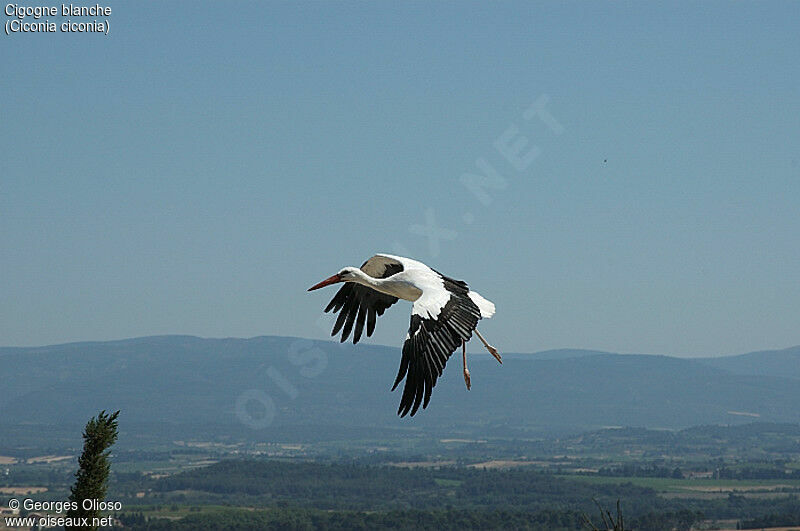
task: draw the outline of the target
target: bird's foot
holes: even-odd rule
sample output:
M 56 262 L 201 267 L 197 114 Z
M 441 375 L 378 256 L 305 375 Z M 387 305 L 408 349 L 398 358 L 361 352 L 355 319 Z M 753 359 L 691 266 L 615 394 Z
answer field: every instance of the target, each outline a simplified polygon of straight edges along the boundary
M 471 380 L 469 371 L 465 368 L 463 372 L 464 379 L 466 386 L 467 390 L 471 390 Z
M 487 345 L 487 349 L 492 356 L 501 364 L 502 364 L 502 359 L 496 348 L 492 347 L 494 346 Z

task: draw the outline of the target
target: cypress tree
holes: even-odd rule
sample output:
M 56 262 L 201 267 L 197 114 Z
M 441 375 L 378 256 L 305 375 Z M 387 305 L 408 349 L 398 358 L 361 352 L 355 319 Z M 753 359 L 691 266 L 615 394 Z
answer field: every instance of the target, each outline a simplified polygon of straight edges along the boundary
M 103 501 L 106 495 L 108 478 L 110 470 L 109 449 L 117 439 L 118 417 L 119 411 L 109 415 L 103 409 L 98 416 L 90 419 L 87 424 L 83 433 L 84 444 L 82 453 L 79 459 L 79 468 L 75 475 L 77 480 L 72 487 L 69 500 L 77 504 L 77 509 L 70 509 L 66 516 L 74 519 L 88 518 L 89 527 L 81 526 L 80 529 L 96 529 L 92 524 L 93 518 L 101 516 L 100 511 L 92 508 L 84 509 L 83 504 L 84 500 L 92 500 Z

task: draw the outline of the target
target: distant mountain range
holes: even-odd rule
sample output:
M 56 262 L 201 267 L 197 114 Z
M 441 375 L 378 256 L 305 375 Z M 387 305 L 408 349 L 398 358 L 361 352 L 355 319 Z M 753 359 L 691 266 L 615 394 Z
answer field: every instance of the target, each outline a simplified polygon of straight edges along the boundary
M 412 418 L 399 419 L 395 414 L 401 391 L 389 392 L 400 360 L 399 349 L 369 345 L 351 345 L 274 336 L 245 339 L 206 339 L 189 336 L 158 336 L 106 342 L 88 342 L 29 348 L 0 348 L 3 390 L 0 394 L 0 444 L 4 426 L 80 425 L 101 409 L 123 410 L 127 425 L 161 425 L 166 437 L 175 437 L 171 426 L 227 432 L 262 439 L 291 425 L 312 436 L 360 437 L 373 430 L 480 435 L 490 433 L 521 437 L 610 426 L 634 426 L 675 429 L 704 424 L 735 424 L 755 421 L 800 423 L 800 346 L 784 350 L 715 358 L 687 359 L 649 355 L 626 355 L 584 350 L 563 350 L 507 355 L 502 366 L 483 353 L 470 356 L 473 390 L 465 391 L 458 358 L 452 358 L 434 391 L 429 407 Z
M 763 376 L 772 376 L 786 378 L 800 379 L 800 345 L 786 349 L 754 352 L 740 355 L 698 359 L 703 363 L 729 371 L 735 374 Z

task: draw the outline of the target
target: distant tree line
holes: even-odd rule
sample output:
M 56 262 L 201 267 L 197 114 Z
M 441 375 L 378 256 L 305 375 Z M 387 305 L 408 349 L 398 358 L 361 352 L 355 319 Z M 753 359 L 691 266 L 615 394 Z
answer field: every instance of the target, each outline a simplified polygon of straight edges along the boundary
M 764 515 L 760 517 L 741 520 L 737 528 L 740 529 L 765 528 L 776 527 L 795 526 L 800 525 L 800 507 L 796 511 L 788 513 L 780 513 Z
M 644 465 L 627 464 L 623 465 L 610 467 L 603 467 L 598 470 L 598 475 L 608 477 L 653 477 L 683 479 L 684 475 L 682 471 L 679 467 L 670 467 L 651 465 Z
M 177 520 L 162 518 L 147 519 L 140 513 L 122 513 L 119 518 L 126 527 L 136 531 L 168 531 L 225 529 L 230 531 L 258 529 L 323 530 L 380 530 L 384 529 L 401 530 L 454 530 L 503 529 L 564 531 L 582 528 L 582 514 L 569 510 L 546 510 L 534 512 L 495 510 L 486 511 L 468 510 L 414 510 L 379 512 L 327 511 L 292 508 L 276 508 L 267 510 L 223 509 L 212 513 L 192 514 Z M 634 529 L 642 531 L 686 531 L 703 516 L 688 510 L 661 514 L 651 513 L 630 520 L 625 529 Z
M 735 468 L 724 467 L 717 470 L 715 477 L 722 479 L 737 479 L 741 480 L 762 479 L 800 479 L 800 470 L 796 469 L 790 470 L 784 468 L 744 466 Z
M 418 509 L 438 509 L 448 505 L 472 509 L 493 509 L 500 507 L 519 510 L 538 511 L 554 507 L 570 507 L 580 511 L 592 509 L 592 498 L 603 497 L 612 499 L 645 498 L 654 504 L 660 501 L 653 490 L 629 484 L 598 487 L 584 482 L 567 480 L 545 473 L 522 469 L 488 470 L 462 467 L 424 468 L 406 468 L 387 466 L 369 466 L 330 463 L 230 460 L 157 480 L 150 485 L 154 494 L 164 494 L 164 504 L 172 500 L 188 504 L 190 499 L 173 497 L 185 492 L 206 493 L 202 503 L 222 503 L 232 497 L 252 505 L 274 505 L 280 501 L 322 509 L 359 510 L 389 510 L 410 507 Z
M 597 512 L 591 499 L 596 498 L 610 508 L 619 497 L 625 509 L 625 528 L 639 531 L 684 530 L 703 518 L 751 521 L 755 515 L 765 515 L 757 521 L 790 521 L 800 504 L 796 494 L 771 497 L 744 496 L 733 492 L 725 498 L 703 499 L 664 498 L 651 489 L 627 482 L 596 484 L 525 469 L 488 470 L 465 467 L 407 468 L 355 464 L 260 460 L 232 460 L 158 479 L 130 475 L 131 485 L 117 485 L 129 492 L 131 486 L 148 492 L 147 501 L 151 508 L 143 514 L 124 513 L 128 526 L 137 529 L 206 529 L 222 527 L 233 529 L 285 528 L 354 529 L 426 529 L 451 528 L 580 529 L 582 515 Z M 189 516 L 173 521 L 158 518 L 152 506 L 155 502 L 163 508 L 179 506 L 197 508 Z M 642 473 L 675 473 L 675 469 L 644 467 Z M 125 498 L 125 506 L 135 510 L 141 499 Z M 216 506 L 232 506 L 229 512 L 218 513 Z

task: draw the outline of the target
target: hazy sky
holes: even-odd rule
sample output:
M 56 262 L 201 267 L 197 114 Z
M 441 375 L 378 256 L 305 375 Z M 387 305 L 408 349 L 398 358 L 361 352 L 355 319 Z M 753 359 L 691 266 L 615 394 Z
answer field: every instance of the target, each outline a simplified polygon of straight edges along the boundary
M 308 286 L 379 251 L 405 253 L 467 282 L 499 307 L 495 318 L 480 327 L 502 352 L 571 347 L 680 355 L 716 355 L 800 344 L 800 3 L 454 3 L 112 2 L 111 34 L 3 34 L 0 200 L 0 345 L 31 345 L 176 333 L 218 337 L 272 334 L 325 338 L 330 323 L 319 318 L 334 289 L 306 294 Z M 389 309 L 370 342 L 400 346 L 411 311 L 407 303 Z M 479 174 L 478 164 L 492 166 L 500 180 L 476 194 L 462 183 L 462 174 Z M 495 144 L 520 152 L 518 158 L 502 155 Z M 546 113 L 525 114 L 537 100 Z

